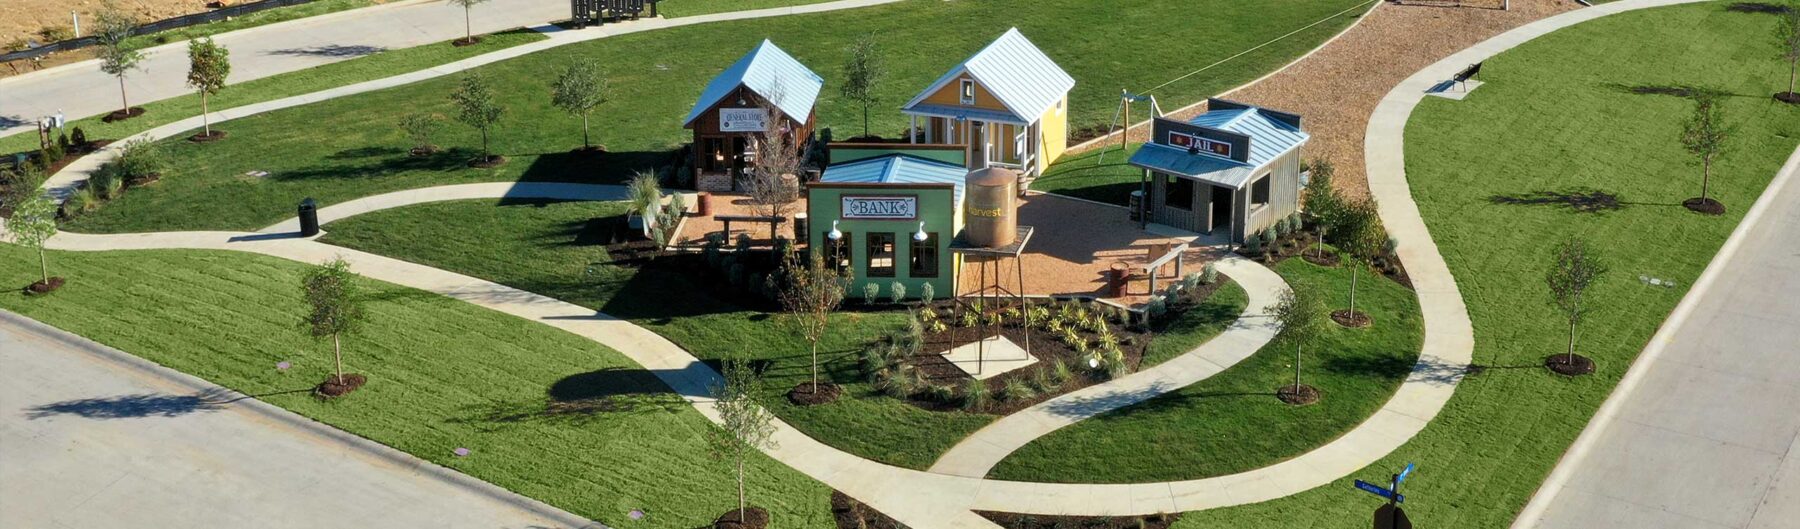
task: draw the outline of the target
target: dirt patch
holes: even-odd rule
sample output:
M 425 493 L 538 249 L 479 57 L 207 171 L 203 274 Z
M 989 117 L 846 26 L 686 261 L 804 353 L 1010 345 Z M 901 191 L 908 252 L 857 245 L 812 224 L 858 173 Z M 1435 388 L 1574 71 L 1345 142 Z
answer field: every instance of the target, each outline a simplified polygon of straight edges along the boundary
M 1340 256 L 1334 252 L 1327 252 L 1307 251 L 1302 254 L 1302 258 L 1308 262 L 1318 266 L 1330 268 L 1338 266 L 1342 260 Z
M 227 135 L 226 131 L 218 130 L 214 130 L 209 133 L 200 133 L 190 136 L 188 140 L 195 143 L 208 143 L 218 141 L 224 139 Z
M 473 158 L 467 162 L 467 166 L 473 168 L 494 168 L 506 163 L 507 158 L 501 155 L 489 155 L 484 158 L 482 157 Z
M 102 121 L 106 123 L 111 123 L 125 120 L 141 116 L 145 114 L 145 109 L 141 107 L 131 107 L 128 109 L 116 110 L 109 113 L 102 117 Z
M 1683 201 L 1683 206 L 1692 211 L 1703 214 L 1715 216 L 1724 214 L 1726 210 L 1724 205 L 1716 200 L 1709 198 L 1691 198 Z
M 787 394 L 787 398 L 791 403 L 801 406 L 810 406 L 829 403 L 835 401 L 841 396 L 843 391 L 841 387 L 833 383 L 823 382 L 816 384 L 809 382 L 804 382 L 791 389 Z
M 1593 360 L 1581 355 L 1557 354 L 1549 356 L 1544 359 L 1544 366 L 1552 372 L 1566 376 L 1582 376 L 1591 374 L 1595 371 L 1596 365 Z
M 1093 529 L 1167 529 L 1180 519 L 1180 514 L 1158 514 L 1143 516 L 1076 516 L 1040 515 L 978 511 L 978 514 L 1007 529 L 1063 529 L 1070 528 Z
M 1343 327 L 1352 328 L 1366 328 L 1372 324 L 1372 318 L 1366 313 L 1359 311 L 1352 312 L 1348 309 L 1340 309 L 1332 311 L 1331 316 L 1332 320 Z
M 66 283 L 63 277 L 51 277 L 46 281 L 41 280 L 32 283 L 25 288 L 25 293 L 32 296 L 47 294 L 60 288 Z
M 834 490 L 830 500 L 833 516 L 839 529 L 907 529 L 905 525 L 853 498 L 839 491 Z
M 341 378 L 334 375 L 329 377 L 315 388 L 314 394 L 322 398 L 329 399 L 344 396 L 363 386 L 367 381 L 365 376 L 358 374 L 345 374 Z
M 720 516 L 713 524 L 714 529 L 763 529 L 768 527 L 770 518 L 767 511 L 759 507 L 751 506 L 741 510 L 734 509 Z
M 472 37 L 459 38 L 452 41 L 451 44 L 456 47 L 464 47 L 479 44 L 482 40 L 480 36 L 474 36 Z
M 1278 398 L 1285 403 L 1290 405 L 1301 406 L 1316 403 L 1320 398 L 1321 394 L 1317 389 L 1311 386 L 1302 384 L 1297 386 L 1293 385 L 1285 385 L 1278 389 L 1276 393 Z

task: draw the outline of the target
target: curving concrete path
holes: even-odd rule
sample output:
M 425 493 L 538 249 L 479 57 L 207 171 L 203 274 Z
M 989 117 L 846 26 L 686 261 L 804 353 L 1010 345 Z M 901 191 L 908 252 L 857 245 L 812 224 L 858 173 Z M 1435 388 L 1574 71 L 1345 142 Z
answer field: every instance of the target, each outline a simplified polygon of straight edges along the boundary
M 441 186 L 392 192 L 361 198 L 327 206 L 316 211 L 320 225 L 362 214 L 387 209 L 434 202 L 473 199 L 536 199 L 609 201 L 626 199 L 628 192 L 626 186 L 564 183 L 518 182 L 491 182 Z M 266 234 L 297 233 L 300 229 L 298 217 L 288 219 L 257 231 Z
M 1107 412 L 1136 404 L 1209 378 L 1250 357 L 1276 336 L 1280 326 L 1265 314 L 1288 288 L 1282 278 L 1270 269 L 1226 251 L 1215 257 L 1218 269 L 1240 285 L 1248 294 L 1249 302 L 1233 324 L 1195 349 L 1153 367 L 1110 381 L 1065 394 L 1008 415 L 971 434 L 942 455 L 927 471 L 981 479 L 1004 458 L 1034 440 L 1066 426 Z

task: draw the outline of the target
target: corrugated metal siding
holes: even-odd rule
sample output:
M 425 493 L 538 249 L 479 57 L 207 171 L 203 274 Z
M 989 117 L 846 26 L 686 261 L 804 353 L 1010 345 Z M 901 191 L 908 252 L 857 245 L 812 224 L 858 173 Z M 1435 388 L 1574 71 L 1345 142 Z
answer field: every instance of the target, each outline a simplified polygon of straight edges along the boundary
M 796 121 L 805 121 L 810 115 L 824 83 L 823 79 L 770 41 L 765 39 L 758 47 L 752 50 L 713 79 L 703 91 L 684 123 L 689 124 L 741 84 L 766 98 L 770 98 L 780 110 Z M 778 90 L 780 98 L 772 97 Z
M 900 154 L 895 154 L 831 166 L 820 177 L 821 182 L 838 183 L 872 183 L 915 184 L 924 183 L 953 184 L 955 188 L 955 201 L 960 204 L 968 170 L 961 165 Z

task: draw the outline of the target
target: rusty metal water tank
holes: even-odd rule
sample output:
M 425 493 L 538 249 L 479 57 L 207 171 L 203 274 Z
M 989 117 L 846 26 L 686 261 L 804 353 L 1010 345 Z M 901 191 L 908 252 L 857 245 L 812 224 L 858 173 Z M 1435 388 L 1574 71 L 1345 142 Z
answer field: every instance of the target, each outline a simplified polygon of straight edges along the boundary
M 1019 172 L 995 166 L 970 172 L 966 178 L 964 214 L 965 234 L 969 243 L 983 247 L 1003 247 L 1013 242 L 1017 234 L 1017 205 Z

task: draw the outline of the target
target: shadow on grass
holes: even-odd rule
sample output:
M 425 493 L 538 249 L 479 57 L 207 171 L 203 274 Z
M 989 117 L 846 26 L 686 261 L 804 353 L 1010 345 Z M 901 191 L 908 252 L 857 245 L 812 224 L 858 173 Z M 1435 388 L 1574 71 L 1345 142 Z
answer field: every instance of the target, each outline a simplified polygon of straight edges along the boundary
M 300 48 L 292 48 L 273 50 L 264 53 L 271 55 L 306 56 L 320 57 L 347 58 L 360 57 L 385 51 L 389 48 L 376 46 L 362 45 L 346 45 L 332 44 L 319 46 Z
M 1726 6 L 1725 11 L 1743 13 L 1768 14 L 1778 15 L 1787 13 L 1792 7 L 1780 4 L 1759 2 L 1736 2 Z
M 639 171 L 653 171 L 676 163 L 674 151 L 629 151 L 592 154 L 569 152 L 555 152 L 539 154 L 520 176 L 520 182 L 564 182 L 602 184 L 625 184 Z
M 1321 366 L 1326 370 L 1341 374 L 1386 380 L 1403 378 L 1414 370 L 1415 365 L 1412 359 L 1391 356 L 1375 358 L 1359 357 L 1349 358 L 1332 356 L 1326 359 Z
M 454 148 L 428 156 L 414 157 L 401 154 L 396 150 L 370 147 L 342 151 L 329 155 L 326 159 L 341 160 L 372 160 L 367 162 L 350 164 L 324 164 L 273 173 L 267 178 L 278 181 L 298 181 L 328 179 L 375 178 L 416 171 L 449 171 L 467 168 L 466 161 L 478 156 L 479 151 L 463 148 Z
M 236 401 L 250 398 L 311 391 L 307 389 L 290 390 L 259 395 L 245 395 L 221 388 L 213 388 L 190 395 L 177 395 L 148 393 L 99 398 L 76 399 L 37 406 L 27 409 L 25 416 L 29 419 L 37 419 L 63 415 L 71 415 L 92 419 L 118 419 L 156 417 L 175 417 L 202 412 L 217 411 Z
M 1755 96 L 1734 93 L 1713 88 L 1674 84 L 1630 84 L 1611 82 L 1602 84 L 1603 87 L 1623 93 L 1635 95 L 1655 95 L 1685 98 L 1692 98 L 1699 94 L 1709 93 L 1723 97 L 1747 97 L 1761 99 L 1767 96 Z
M 1494 195 L 1489 197 L 1490 203 L 1506 205 L 1548 206 L 1565 207 L 1572 211 L 1583 213 L 1599 213 L 1618 210 L 1624 207 L 1617 195 L 1589 188 L 1574 188 L 1558 191 L 1538 191 L 1509 195 Z

